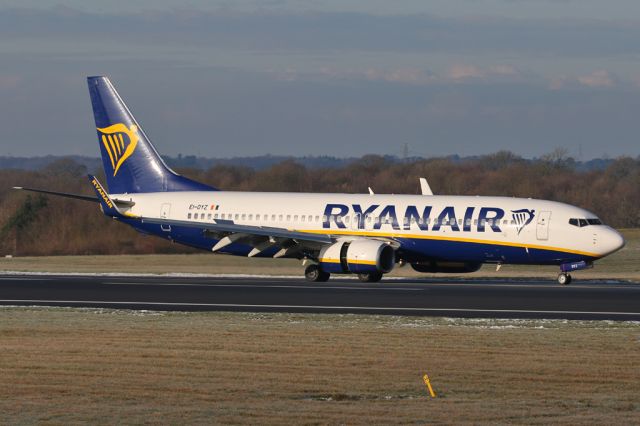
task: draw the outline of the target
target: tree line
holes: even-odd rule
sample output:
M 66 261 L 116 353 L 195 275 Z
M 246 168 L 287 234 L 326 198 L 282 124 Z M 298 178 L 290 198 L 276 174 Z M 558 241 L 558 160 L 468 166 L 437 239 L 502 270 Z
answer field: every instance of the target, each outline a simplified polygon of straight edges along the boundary
M 606 223 L 618 228 L 640 227 L 640 158 L 622 157 L 614 160 L 605 169 L 580 171 L 574 166 L 575 162 L 560 150 L 535 160 L 526 160 L 506 150 L 469 161 L 458 162 L 445 158 L 421 159 L 397 162 L 381 156 L 369 155 L 347 165 L 333 168 L 308 168 L 289 159 L 262 170 L 233 165 L 218 165 L 206 170 L 194 169 L 178 169 L 181 174 L 224 190 L 356 193 L 366 193 L 369 186 L 377 193 L 420 194 L 418 177 L 426 177 L 434 193 L 444 195 L 497 195 L 546 199 L 564 202 L 582 207 L 594 212 Z M 102 215 L 97 204 L 55 197 L 47 197 L 11 190 L 12 186 L 34 187 L 80 194 L 94 195 L 86 177 L 87 168 L 71 159 L 62 159 L 40 170 L 0 170 L 0 255 L 132 254 L 137 253 L 185 253 L 193 250 L 157 238 L 145 236 Z

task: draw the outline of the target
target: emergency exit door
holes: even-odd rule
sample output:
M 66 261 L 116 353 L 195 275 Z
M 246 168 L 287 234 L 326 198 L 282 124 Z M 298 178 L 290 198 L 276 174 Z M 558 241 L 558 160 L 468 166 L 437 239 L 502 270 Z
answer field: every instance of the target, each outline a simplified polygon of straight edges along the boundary
M 168 219 L 170 218 L 170 214 L 171 204 L 167 203 L 163 203 L 161 207 L 160 218 L 163 219 Z M 161 224 L 161 229 L 166 232 L 170 232 L 172 227 L 168 224 Z

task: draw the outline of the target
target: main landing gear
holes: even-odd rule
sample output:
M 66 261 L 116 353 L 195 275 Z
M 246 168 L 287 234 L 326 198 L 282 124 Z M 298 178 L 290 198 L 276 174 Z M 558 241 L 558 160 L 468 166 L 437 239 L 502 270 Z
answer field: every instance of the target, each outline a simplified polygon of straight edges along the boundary
M 358 274 L 358 279 L 362 282 L 368 282 L 366 283 L 375 282 L 379 282 L 381 279 L 383 275 L 381 272 L 375 272 L 371 273 L 366 273 Z
M 307 281 L 314 282 L 326 282 L 330 279 L 330 274 L 324 271 L 316 264 L 312 264 L 307 266 L 305 270 L 305 277 Z
M 324 271 L 316 264 L 312 264 L 307 266 L 305 270 L 305 279 L 310 282 L 324 282 L 328 281 L 330 277 L 330 273 Z M 379 282 L 383 275 L 381 272 L 374 272 L 370 273 L 366 273 L 358 274 L 358 279 L 362 282 L 372 283 L 373 282 Z
M 557 280 L 559 284 L 563 285 L 567 285 L 571 283 L 572 279 L 571 275 L 563 272 L 559 274 Z

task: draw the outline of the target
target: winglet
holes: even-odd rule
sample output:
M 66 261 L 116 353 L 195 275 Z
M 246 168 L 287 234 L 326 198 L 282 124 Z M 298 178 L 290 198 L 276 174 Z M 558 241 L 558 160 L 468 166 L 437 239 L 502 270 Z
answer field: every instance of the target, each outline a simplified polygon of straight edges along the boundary
M 419 178 L 421 190 L 422 195 L 426 195 L 430 196 L 434 194 L 433 193 L 426 179 L 426 178 Z
M 102 210 L 105 215 L 113 217 L 120 217 L 124 215 L 116 206 L 113 200 L 109 196 L 107 192 L 100 183 L 96 177 L 92 175 L 88 175 L 90 181 L 93 186 L 99 201 Z

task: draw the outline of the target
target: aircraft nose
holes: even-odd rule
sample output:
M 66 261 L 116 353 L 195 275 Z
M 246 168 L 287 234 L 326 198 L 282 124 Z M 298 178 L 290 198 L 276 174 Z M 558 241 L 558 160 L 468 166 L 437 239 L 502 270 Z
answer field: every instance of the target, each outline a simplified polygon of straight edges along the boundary
M 625 243 L 624 239 L 620 233 L 613 229 L 608 229 L 604 234 L 601 239 L 602 243 L 602 255 L 605 256 L 615 252 L 619 250 L 624 247 Z

